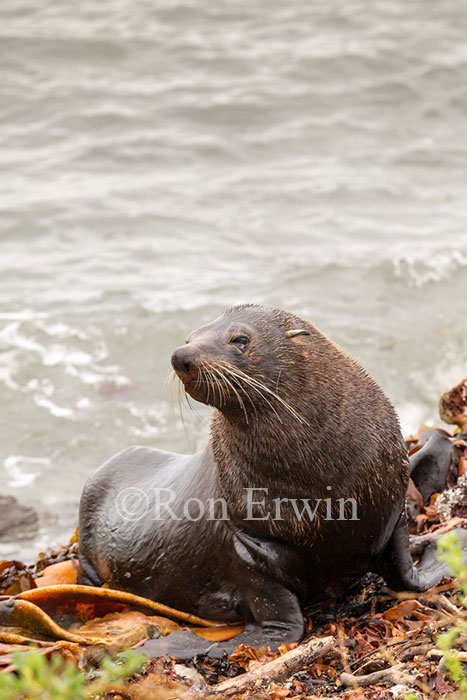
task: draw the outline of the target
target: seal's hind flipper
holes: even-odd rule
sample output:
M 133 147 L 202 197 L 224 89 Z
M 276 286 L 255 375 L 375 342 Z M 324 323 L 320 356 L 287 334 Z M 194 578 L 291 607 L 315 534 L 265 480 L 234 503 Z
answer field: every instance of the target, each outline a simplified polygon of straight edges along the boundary
M 416 487 L 421 494 L 425 505 L 430 502 L 430 498 L 433 494 L 442 492 L 448 485 L 450 472 L 457 474 L 457 465 L 462 452 L 457 446 L 452 436 L 443 429 L 435 428 L 424 432 L 418 444 L 409 459 L 410 463 L 410 475 Z
M 424 591 L 438 584 L 443 577 L 450 577 L 451 573 L 446 563 L 436 558 L 436 542 L 428 545 L 418 565 L 414 565 L 410 552 L 409 543 L 409 537 L 406 513 L 404 509 L 395 528 L 390 541 L 383 553 L 376 569 L 385 579 L 389 587 L 396 591 L 404 590 L 418 592 Z M 459 538 L 464 555 L 467 562 L 467 530 L 459 528 L 455 531 Z

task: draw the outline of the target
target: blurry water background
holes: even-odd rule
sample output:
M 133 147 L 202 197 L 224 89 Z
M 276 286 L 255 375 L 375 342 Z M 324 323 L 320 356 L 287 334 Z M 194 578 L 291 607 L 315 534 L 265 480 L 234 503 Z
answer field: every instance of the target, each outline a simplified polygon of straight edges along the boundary
M 33 559 L 38 550 L 66 541 L 75 528 L 80 491 L 88 474 L 118 450 L 136 442 L 189 453 L 199 446 L 209 413 L 201 407 L 202 421 L 186 411 L 186 430 L 163 387 L 171 352 L 191 330 L 239 300 L 279 305 L 302 314 L 358 358 L 380 382 L 397 408 L 405 433 L 415 430 L 421 421 L 436 421 L 438 394 L 467 375 L 467 10 L 455 0 L 430 2 L 399 0 L 290 0 L 224 0 L 220 2 L 161 0 L 52 1 L 48 0 L 2 0 L 0 7 L 0 468 L 1 492 L 35 507 L 41 516 L 39 533 L 0 542 L 0 556 Z

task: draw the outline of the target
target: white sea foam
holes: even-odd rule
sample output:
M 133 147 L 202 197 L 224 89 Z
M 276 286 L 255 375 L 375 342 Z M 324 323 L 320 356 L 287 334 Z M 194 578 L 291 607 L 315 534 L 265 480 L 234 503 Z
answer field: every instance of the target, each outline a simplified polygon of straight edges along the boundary
M 442 246 L 422 253 L 407 253 L 402 256 L 395 259 L 394 264 L 395 274 L 399 277 L 408 278 L 412 284 L 418 287 L 422 287 L 428 283 L 433 282 L 440 282 L 446 280 L 455 275 L 463 268 L 467 268 L 467 252 L 463 252 L 459 250 L 445 250 Z
M 31 457 L 20 455 L 10 455 L 2 462 L 8 476 L 8 486 L 11 488 L 23 488 L 34 482 L 40 473 L 41 468 L 50 465 L 50 458 L 45 458 Z
M 43 396 L 35 396 L 34 401 L 37 405 L 49 411 L 51 415 L 56 417 L 69 419 L 73 417 L 74 413 L 73 410 L 67 407 L 63 407 L 59 406 L 52 401 Z

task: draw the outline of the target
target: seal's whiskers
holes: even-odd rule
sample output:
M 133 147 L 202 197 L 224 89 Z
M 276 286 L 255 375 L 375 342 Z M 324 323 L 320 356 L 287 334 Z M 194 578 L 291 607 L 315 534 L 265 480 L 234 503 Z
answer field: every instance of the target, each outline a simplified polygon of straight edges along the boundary
M 210 368 L 213 372 L 216 372 L 223 381 L 231 387 L 236 396 L 244 414 L 247 425 L 249 421 L 248 418 L 248 414 L 244 402 L 241 397 L 238 391 L 233 384 L 227 377 L 223 371 L 218 367 L 211 365 Z
M 240 390 L 246 397 L 250 403 L 256 415 L 257 415 L 257 409 L 255 403 L 243 384 L 236 377 L 237 383 L 237 389 L 235 386 L 228 378 L 225 373 L 227 371 L 233 376 L 231 369 L 224 366 L 222 366 L 222 370 L 218 365 L 214 368 L 220 375 L 224 380 L 233 390 L 236 394 L 240 404 L 244 405 L 244 403 L 239 395 L 237 390 Z M 273 410 L 273 407 L 269 404 Z
M 215 385 L 218 389 L 221 402 L 221 407 L 227 404 L 227 392 L 225 388 L 222 384 L 221 380 L 224 377 L 219 377 L 218 373 L 213 366 L 209 366 L 209 373 Z
M 283 423 L 279 415 L 270 402 L 266 398 L 265 393 L 273 397 L 277 400 L 301 423 L 307 423 L 306 419 L 301 416 L 285 401 L 277 394 L 266 386 L 260 382 L 247 375 L 240 370 L 222 362 L 222 366 L 225 370 L 229 371 L 232 376 L 236 376 L 237 379 L 246 383 L 254 390 L 258 392 L 276 414 L 280 422 Z
M 187 433 L 187 431 L 183 413 L 183 406 L 181 388 L 180 381 L 177 386 L 178 386 L 178 403 L 181 420 L 184 431 Z
M 253 388 L 255 388 L 259 391 L 267 392 L 267 394 L 273 397 L 287 409 L 296 419 L 302 423 L 307 423 L 308 421 L 304 418 L 291 406 L 275 392 L 262 383 L 246 374 L 237 368 L 232 368 L 229 366 L 233 374 L 236 374 Z M 225 364 L 223 364 L 224 368 Z
M 244 385 L 245 383 L 249 386 L 264 400 L 271 410 L 276 416 L 279 422 L 282 423 L 282 420 L 280 416 L 272 403 L 267 398 L 262 390 L 250 382 L 246 381 L 244 377 L 236 373 L 236 369 L 223 365 L 225 371 L 229 372 L 229 373 L 238 383 L 239 387 L 249 399 L 253 406 L 257 415 L 257 412 L 255 404 L 252 400 L 250 394 L 246 390 Z

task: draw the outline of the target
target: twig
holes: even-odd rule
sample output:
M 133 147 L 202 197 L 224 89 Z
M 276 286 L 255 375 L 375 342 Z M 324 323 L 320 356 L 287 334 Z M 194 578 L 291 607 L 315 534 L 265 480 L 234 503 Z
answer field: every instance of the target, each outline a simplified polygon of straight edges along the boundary
M 448 612 L 459 617 L 463 617 L 464 613 L 449 599 L 444 595 L 440 595 L 438 600 L 438 604 Z
M 423 601 L 421 600 L 435 601 L 437 594 L 455 589 L 457 585 L 456 578 L 448 583 L 438 585 L 424 592 L 397 592 L 385 586 L 381 587 L 381 593 L 378 597 L 378 600 L 383 601 L 395 599 L 400 601 L 409 600 L 414 600 Z
M 409 643 L 406 647 L 396 654 L 398 661 L 406 661 L 414 658 L 415 656 L 428 653 L 433 647 L 433 643 L 430 641 L 423 640 L 421 641 L 414 641 Z
M 442 651 L 438 649 L 432 649 L 432 650 L 428 652 L 427 656 L 429 657 L 427 658 L 442 658 L 444 657 L 446 652 Z M 459 660 L 463 662 L 467 661 L 467 652 L 463 651 L 456 651 L 456 656 Z
M 266 691 L 271 683 L 284 681 L 321 656 L 332 650 L 336 642 L 335 638 L 331 636 L 320 638 L 314 638 L 277 658 L 253 670 L 235 678 L 224 681 L 213 686 L 206 686 L 191 689 L 178 698 L 185 700 L 212 700 L 220 698 L 233 698 L 249 690 L 254 692 L 253 697 L 257 700 L 262 696 L 262 691 Z
M 396 684 L 403 683 L 413 682 L 413 679 L 402 673 L 401 672 L 404 667 L 403 663 L 395 665 L 383 670 L 360 676 L 344 672 L 340 675 L 340 679 L 345 686 L 349 687 L 362 687 L 382 682 L 392 682 Z

